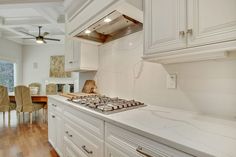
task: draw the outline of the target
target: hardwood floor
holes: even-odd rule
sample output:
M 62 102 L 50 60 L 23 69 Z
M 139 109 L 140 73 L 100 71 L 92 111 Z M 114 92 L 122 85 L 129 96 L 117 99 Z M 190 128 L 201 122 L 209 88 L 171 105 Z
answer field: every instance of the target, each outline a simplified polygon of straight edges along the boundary
M 8 115 L 6 112 L 5 117 L 6 117 L 4 122 L 3 113 L 0 113 L 0 157 L 58 157 L 57 153 L 55 151 L 48 142 L 48 131 L 47 123 L 43 122 L 42 109 L 37 115 L 33 114 L 33 123 L 31 126 L 29 123 L 29 113 L 25 113 L 24 117 L 25 117 L 23 120 L 23 116 L 21 113 L 21 120 L 19 123 L 17 119 L 16 112 L 14 111 L 11 112 L 11 121 L 9 126 L 8 121 Z

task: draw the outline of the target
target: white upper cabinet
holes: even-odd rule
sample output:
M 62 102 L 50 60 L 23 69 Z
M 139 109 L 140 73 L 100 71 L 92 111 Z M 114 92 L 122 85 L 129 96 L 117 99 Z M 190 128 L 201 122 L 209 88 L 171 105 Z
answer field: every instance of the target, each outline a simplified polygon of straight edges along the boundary
M 188 47 L 210 44 L 214 43 L 227 41 L 236 39 L 236 0 L 188 0 L 188 28 L 190 32 L 189 34 L 188 41 Z
M 77 39 L 71 38 L 67 38 L 65 44 L 65 70 L 68 71 L 96 71 L 98 67 L 98 46 L 91 44 L 82 42 Z
M 187 43 L 186 42 L 185 31 L 186 33 L 186 0 L 146 0 L 145 3 L 145 16 L 144 14 L 145 24 L 145 53 L 148 54 L 158 53 L 160 52 L 185 48 Z
M 144 14 L 145 18 L 144 27 L 145 34 L 144 53 L 143 58 L 150 61 L 157 62 L 165 64 L 172 63 L 188 62 L 213 59 L 221 59 L 231 57 L 230 53 L 236 50 L 236 0 L 145 0 Z

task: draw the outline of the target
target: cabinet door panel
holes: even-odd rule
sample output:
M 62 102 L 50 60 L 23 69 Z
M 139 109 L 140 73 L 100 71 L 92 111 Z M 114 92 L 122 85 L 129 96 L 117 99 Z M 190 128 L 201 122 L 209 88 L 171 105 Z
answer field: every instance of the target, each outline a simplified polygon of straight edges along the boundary
M 56 145 L 56 139 L 55 128 L 56 126 L 55 121 L 53 117 L 54 117 L 54 113 L 50 112 L 48 114 L 48 127 L 49 125 L 48 130 L 48 137 L 49 141 L 53 146 L 54 148 Z
M 56 148 L 59 155 L 62 156 L 63 144 L 63 135 L 64 131 L 63 122 L 62 118 L 60 116 L 56 115 L 55 121 L 56 125 L 55 129 L 56 139 Z M 56 129 L 59 128 L 61 129 Z
M 68 38 L 66 38 L 65 41 L 65 70 L 70 70 L 73 66 L 73 49 L 74 51 L 73 44 L 73 40 Z
M 179 49 L 187 47 L 186 46 L 186 38 L 185 34 L 186 28 L 186 0 L 145 0 L 145 27 L 144 25 L 145 33 L 145 54 L 149 54 Z
M 73 63 L 75 67 L 80 66 L 80 56 L 81 46 L 81 42 L 80 42 L 76 40 L 74 40 L 73 43 Z
M 126 154 L 125 155 L 124 149 L 122 152 L 119 150 L 108 144 L 106 144 L 106 149 L 105 147 L 106 151 L 106 157 L 130 157 L 130 155 Z M 133 155 L 134 157 L 138 155 Z
M 234 0 L 189 0 L 188 3 L 188 29 L 192 29 L 192 34 L 191 32 L 188 36 L 188 45 L 189 47 L 194 46 L 204 45 L 221 42 L 232 40 L 236 39 L 236 1 Z
M 64 153 L 64 157 L 88 157 L 75 145 L 66 137 L 64 139 L 64 146 L 65 144 Z

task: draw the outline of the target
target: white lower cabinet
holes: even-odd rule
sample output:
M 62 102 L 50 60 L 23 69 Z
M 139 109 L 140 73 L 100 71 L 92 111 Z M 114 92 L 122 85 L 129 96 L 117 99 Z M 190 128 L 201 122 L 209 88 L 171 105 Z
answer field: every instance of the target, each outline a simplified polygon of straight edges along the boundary
M 63 153 L 62 151 L 63 145 L 63 125 L 63 120 L 61 115 L 62 105 L 61 106 L 58 102 L 50 101 L 49 100 L 48 107 L 48 135 L 49 141 L 53 147 L 54 147 L 58 154 L 59 155 L 62 157 Z
M 60 157 L 193 157 L 193 156 L 173 148 L 167 146 L 129 131 L 106 122 L 105 121 L 80 111 L 66 104 L 61 104 L 53 100 L 49 99 L 49 110 L 48 119 L 49 141 L 58 153 Z
M 103 155 L 103 147 L 104 143 L 103 140 L 96 137 L 91 134 L 86 130 L 75 124 L 65 121 L 65 132 L 64 137 L 67 137 L 70 141 L 72 143 L 79 149 L 80 149 L 82 155 L 83 154 L 87 157 L 102 157 Z M 64 143 L 66 142 L 65 140 Z

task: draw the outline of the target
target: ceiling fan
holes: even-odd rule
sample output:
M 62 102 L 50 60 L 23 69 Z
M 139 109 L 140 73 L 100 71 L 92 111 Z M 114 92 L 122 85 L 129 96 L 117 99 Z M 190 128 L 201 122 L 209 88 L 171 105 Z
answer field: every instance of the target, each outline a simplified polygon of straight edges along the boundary
M 44 44 L 42 43 L 46 44 L 47 43 L 46 40 L 56 41 L 60 41 L 60 39 L 48 38 L 44 37 L 50 34 L 47 32 L 43 32 L 45 33 L 41 34 L 41 30 L 42 26 L 38 26 L 39 32 L 38 36 L 36 36 L 32 34 L 22 31 L 18 31 L 20 32 L 33 37 L 34 38 L 22 38 L 25 39 L 35 39 L 36 41 L 36 43 L 40 44 Z

